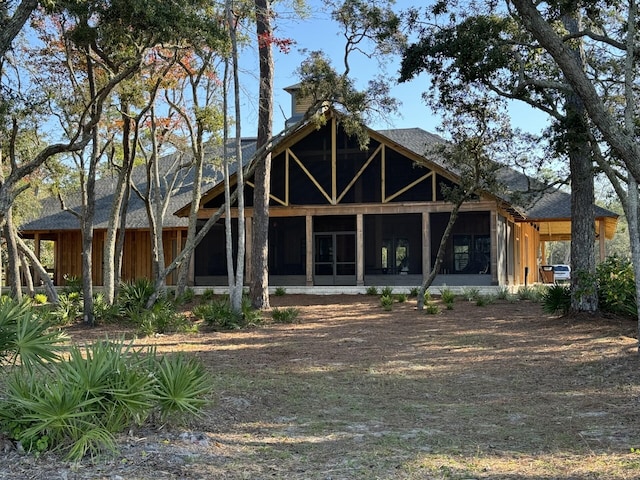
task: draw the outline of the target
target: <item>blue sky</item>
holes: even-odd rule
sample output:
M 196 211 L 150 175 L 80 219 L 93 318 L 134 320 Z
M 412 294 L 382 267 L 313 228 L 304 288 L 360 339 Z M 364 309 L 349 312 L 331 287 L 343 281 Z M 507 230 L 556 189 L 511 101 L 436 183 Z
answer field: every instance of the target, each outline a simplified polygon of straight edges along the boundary
M 306 57 L 302 49 L 309 51 L 321 50 L 331 59 L 337 71 L 343 71 L 342 60 L 344 43 L 337 26 L 330 18 L 328 10 L 323 10 L 322 0 L 307 0 L 312 11 L 310 16 L 304 20 L 289 18 L 284 14 L 275 21 L 276 37 L 293 39 L 296 43 L 287 54 L 275 50 L 274 133 L 283 129 L 285 117 L 291 112 L 290 96 L 283 89 L 298 82 L 294 71 Z M 434 133 L 441 120 L 422 102 L 421 93 L 427 89 L 427 79 L 423 76 L 403 84 L 396 83 L 400 58 L 394 58 L 385 66 L 391 89 L 391 95 L 401 102 L 398 112 L 388 118 L 377 120 L 369 126 L 375 129 L 419 127 Z M 257 115 L 257 64 L 255 51 L 247 50 L 243 52 L 245 66 L 245 84 L 248 96 L 243 105 L 243 117 L 242 132 L 243 136 L 254 136 L 256 131 Z M 545 115 L 519 103 L 513 103 L 510 110 L 513 125 L 536 133 L 546 126 L 547 119 Z M 369 59 L 360 54 L 354 53 L 352 59 L 352 76 L 360 88 L 364 88 L 368 80 L 376 76 L 380 67 L 376 59 Z M 413 0 L 397 0 L 395 8 L 399 11 L 415 4 Z

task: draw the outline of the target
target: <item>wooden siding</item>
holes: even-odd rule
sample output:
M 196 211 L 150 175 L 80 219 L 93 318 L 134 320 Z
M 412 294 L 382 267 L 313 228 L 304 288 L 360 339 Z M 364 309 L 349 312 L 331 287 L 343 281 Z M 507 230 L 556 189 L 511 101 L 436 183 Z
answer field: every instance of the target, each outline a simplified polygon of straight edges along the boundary
M 143 278 L 151 278 L 151 242 L 148 230 L 132 230 L 126 233 L 122 264 L 122 281 L 128 281 Z M 55 264 L 54 281 L 56 285 L 65 285 L 64 276 L 80 277 L 82 273 L 82 239 L 79 231 L 68 231 L 57 233 L 55 249 Z M 92 256 L 93 265 L 92 280 L 95 285 L 99 286 L 103 284 L 103 255 L 105 231 L 95 231 L 94 236 Z M 165 230 L 163 234 L 163 248 L 167 266 L 181 250 L 179 239 L 183 237 L 178 230 Z M 166 279 L 170 285 L 175 283 L 175 274 Z

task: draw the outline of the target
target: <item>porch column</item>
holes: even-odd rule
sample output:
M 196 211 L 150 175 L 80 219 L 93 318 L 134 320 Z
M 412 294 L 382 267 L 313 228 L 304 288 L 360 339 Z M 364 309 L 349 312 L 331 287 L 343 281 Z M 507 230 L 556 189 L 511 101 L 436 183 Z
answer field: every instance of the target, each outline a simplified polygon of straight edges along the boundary
M 493 285 L 498 285 L 498 270 L 497 266 L 498 264 L 497 260 L 498 244 L 497 211 L 490 211 L 490 237 L 491 241 L 490 250 L 490 258 L 491 280 Z
M 357 214 L 356 217 L 356 286 L 364 286 L 364 245 L 363 222 L 363 214 Z
M 430 212 L 423 212 L 422 215 L 422 282 L 424 283 L 426 279 L 429 274 L 431 267 L 430 263 L 431 259 L 430 230 Z
M 598 237 L 599 241 L 599 250 L 600 262 L 604 261 L 606 257 L 605 241 L 606 237 L 605 230 L 605 223 L 602 219 L 598 221 L 599 227 Z
M 252 239 L 253 241 L 252 217 L 247 216 L 245 219 L 245 243 L 246 247 L 245 254 L 245 284 L 250 284 L 252 280 Z
M 306 218 L 306 286 L 313 286 L 313 218 L 311 215 L 307 215 Z

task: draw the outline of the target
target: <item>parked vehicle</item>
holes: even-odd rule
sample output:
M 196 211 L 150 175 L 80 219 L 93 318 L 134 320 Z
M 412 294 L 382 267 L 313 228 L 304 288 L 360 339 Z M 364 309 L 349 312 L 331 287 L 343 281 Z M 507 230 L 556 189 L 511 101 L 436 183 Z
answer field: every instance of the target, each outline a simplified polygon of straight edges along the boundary
M 554 282 L 559 282 L 570 281 L 571 277 L 571 267 L 568 265 L 561 264 L 553 265 L 553 272 Z

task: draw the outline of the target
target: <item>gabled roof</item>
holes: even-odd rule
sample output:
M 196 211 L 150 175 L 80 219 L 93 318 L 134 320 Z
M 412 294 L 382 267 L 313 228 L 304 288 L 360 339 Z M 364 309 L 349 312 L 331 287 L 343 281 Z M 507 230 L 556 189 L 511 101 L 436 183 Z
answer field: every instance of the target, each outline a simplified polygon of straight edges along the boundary
M 556 189 L 547 191 L 537 197 L 534 203 L 523 207 L 515 206 L 510 195 L 504 194 L 497 196 L 514 215 L 520 221 L 569 221 L 571 216 L 570 207 L 570 194 Z M 446 142 L 442 137 L 418 128 L 376 130 L 369 130 L 370 136 L 410 156 L 424 158 L 427 152 L 435 146 Z M 61 211 L 58 199 L 50 198 L 43 201 L 43 209 L 39 219 L 21 225 L 20 231 L 69 230 L 80 229 L 78 219 L 69 212 Z M 191 201 L 191 194 L 193 183 L 193 169 L 186 169 L 183 175 L 181 185 L 171 199 L 164 221 L 165 228 L 184 228 L 188 224 L 184 214 Z M 111 207 L 116 178 L 105 176 L 98 181 L 96 187 L 96 216 L 94 224 L 95 229 L 106 228 Z M 136 194 L 132 192 L 127 215 L 127 229 L 148 228 L 148 221 L 144 203 Z M 525 192 L 532 181 L 524 175 L 505 166 L 499 173 L 500 180 L 506 185 L 511 192 Z M 205 201 L 217 188 L 222 180 L 221 172 L 210 160 L 206 167 L 205 175 L 206 183 L 202 189 Z M 315 129 L 315 125 L 307 124 L 277 139 L 276 154 L 281 150 Z M 244 163 L 248 162 L 255 154 L 256 144 L 255 138 L 245 138 L 242 142 Z M 133 179 L 140 189 L 146 190 L 146 175 L 144 167 L 134 169 Z M 600 207 L 596 207 L 596 218 L 609 218 L 614 220 L 613 229 L 618 215 Z M 450 177 L 456 177 L 445 164 L 430 157 L 427 161 L 443 172 L 448 172 Z M 174 154 L 162 158 L 162 168 L 167 171 L 176 158 Z M 78 210 L 81 198 L 77 195 L 66 201 L 70 207 Z M 222 158 L 222 147 L 212 148 L 209 154 L 209 158 Z
M 170 200 L 164 220 L 164 228 L 186 228 L 189 220 L 172 214 L 182 206 L 190 203 L 193 188 L 194 170 L 190 168 L 177 168 L 178 165 L 187 163 L 186 159 L 182 161 L 175 153 L 161 158 L 160 167 L 161 176 L 166 179 L 168 172 L 178 172 L 179 181 Z M 78 217 L 72 213 L 62 209 L 59 199 L 55 197 L 47 197 L 41 203 L 39 218 L 26 222 L 20 226 L 20 232 L 77 230 L 81 228 Z M 107 173 L 96 181 L 96 195 L 94 229 L 107 229 L 117 179 L 115 174 Z M 132 190 L 129 200 L 126 221 L 126 229 L 145 229 L 150 228 L 144 201 Z M 222 173 L 215 160 L 222 157 L 222 147 L 210 148 L 204 170 L 204 191 L 222 181 Z M 147 191 L 146 166 L 134 167 L 132 174 L 132 181 L 142 193 Z M 77 212 L 81 212 L 81 197 L 79 193 L 63 196 L 66 208 Z M 255 138 L 248 138 L 243 141 L 243 158 L 251 158 L 255 152 Z

